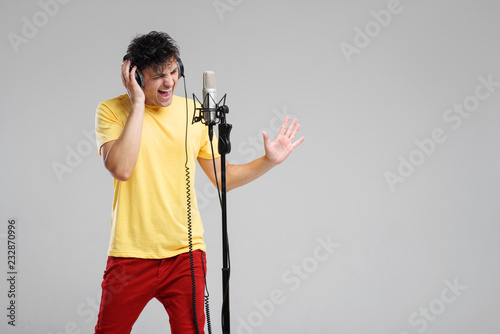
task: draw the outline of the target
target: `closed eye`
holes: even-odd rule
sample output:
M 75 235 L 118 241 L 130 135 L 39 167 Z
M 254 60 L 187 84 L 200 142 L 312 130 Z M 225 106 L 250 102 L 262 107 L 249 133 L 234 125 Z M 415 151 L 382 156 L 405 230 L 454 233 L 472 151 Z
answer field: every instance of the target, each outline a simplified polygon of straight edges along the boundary
M 159 74 L 158 74 L 154 76 L 153 75 L 153 79 L 158 79 L 163 78 L 168 75 L 161 73 Z M 178 72 L 178 68 L 174 69 L 174 70 L 170 72 L 170 75 L 173 75 L 177 73 Z

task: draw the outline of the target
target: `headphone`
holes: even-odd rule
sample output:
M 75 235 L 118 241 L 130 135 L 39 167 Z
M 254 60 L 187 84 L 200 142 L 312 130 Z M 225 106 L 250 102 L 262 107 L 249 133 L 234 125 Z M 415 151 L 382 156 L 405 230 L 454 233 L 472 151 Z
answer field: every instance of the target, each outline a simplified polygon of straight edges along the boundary
M 143 90 L 145 85 L 145 81 L 144 77 L 142 73 L 139 69 L 136 69 L 135 78 L 137 82 Z M 180 58 L 177 58 L 178 74 L 178 78 L 184 77 L 184 67 L 182 62 Z M 123 58 L 123 61 L 129 60 L 129 57 L 127 53 Z M 131 65 L 130 69 L 131 69 L 136 65 L 132 64 Z

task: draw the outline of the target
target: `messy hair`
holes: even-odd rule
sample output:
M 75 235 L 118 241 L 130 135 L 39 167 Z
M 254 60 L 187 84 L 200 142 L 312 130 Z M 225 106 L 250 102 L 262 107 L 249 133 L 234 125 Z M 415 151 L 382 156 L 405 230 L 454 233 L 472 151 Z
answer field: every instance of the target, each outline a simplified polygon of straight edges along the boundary
M 155 72 L 159 71 L 163 71 L 164 67 L 173 61 L 177 61 L 179 58 L 179 49 L 175 42 L 168 34 L 163 32 L 151 31 L 150 33 L 136 36 L 131 42 L 127 49 L 127 53 L 126 57 L 141 70 L 151 67 Z

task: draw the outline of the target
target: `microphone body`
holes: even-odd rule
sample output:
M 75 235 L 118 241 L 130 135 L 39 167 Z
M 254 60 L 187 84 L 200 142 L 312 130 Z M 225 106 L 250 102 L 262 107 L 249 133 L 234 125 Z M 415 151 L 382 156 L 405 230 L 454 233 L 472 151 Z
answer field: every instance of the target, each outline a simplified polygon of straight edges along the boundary
M 217 123 L 216 107 L 217 97 L 217 92 L 216 88 L 215 73 L 212 71 L 205 71 L 203 75 L 203 88 L 202 92 L 203 98 L 203 116 L 206 125 L 212 126 Z

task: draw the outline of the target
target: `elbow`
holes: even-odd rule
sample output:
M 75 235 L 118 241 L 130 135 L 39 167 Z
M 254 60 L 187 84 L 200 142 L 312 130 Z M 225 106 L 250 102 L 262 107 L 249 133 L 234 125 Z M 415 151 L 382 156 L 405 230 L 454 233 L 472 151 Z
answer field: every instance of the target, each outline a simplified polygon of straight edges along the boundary
M 232 187 L 231 184 L 228 184 L 226 187 L 226 192 L 228 192 L 234 189 L 236 187 Z
M 127 168 L 123 166 L 117 166 L 114 168 L 108 168 L 108 166 L 106 166 L 108 170 L 113 177 L 114 178 L 119 181 L 126 181 L 131 177 L 133 169 Z
M 106 148 L 105 146 L 103 154 L 104 160 L 104 164 L 105 168 L 109 171 L 113 178 L 119 181 L 127 181 L 131 176 L 135 167 L 136 159 L 132 159 L 126 155 L 121 153 L 114 148 L 113 150 L 114 144 L 110 147 L 108 147 L 106 152 Z
M 131 174 L 125 173 L 111 173 L 114 178 L 119 181 L 126 181 L 130 178 Z
M 229 178 L 226 181 L 226 192 L 228 192 L 238 187 L 239 186 L 235 185 Z

